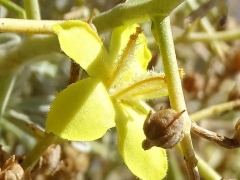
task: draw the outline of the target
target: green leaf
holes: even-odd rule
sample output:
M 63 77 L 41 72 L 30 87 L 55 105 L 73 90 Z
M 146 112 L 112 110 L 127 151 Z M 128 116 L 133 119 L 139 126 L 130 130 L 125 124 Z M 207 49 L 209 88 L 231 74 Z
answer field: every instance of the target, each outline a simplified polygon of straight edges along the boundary
M 166 175 L 167 167 L 167 162 L 166 151 L 160 148 L 154 147 L 149 150 L 145 151 L 142 148 L 142 142 L 145 138 L 143 131 L 143 123 L 146 117 L 147 116 L 137 110 L 134 110 L 132 107 L 122 104 L 121 107 L 115 107 L 118 108 L 122 108 L 126 111 L 121 113 L 117 115 L 116 125 L 118 133 L 119 138 L 118 142 L 119 150 L 126 164 L 132 172 L 134 174 L 143 180 L 157 180 L 162 179 Z
M 88 24 L 82 21 L 73 20 L 67 21 L 60 24 L 53 25 L 53 29 L 58 36 L 61 48 L 64 52 L 84 69 L 85 69 L 91 77 L 95 77 L 102 78 L 102 80 L 106 80 L 108 73 L 108 68 L 107 68 L 109 60 L 109 56 L 104 46 L 103 45 L 101 40 L 96 33 L 92 30 Z
M 115 115 L 114 109 L 110 98 L 104 86 L 99 79 L 88 78 L 75 83 L 70 85 L 65 89 L 57 95 L 50 108 L 47 119 L 46 128 L 46 132 L 51 132 L 61 137 L 61 138 L 73 141 L 89 141 L 97 139 L 103 136 L 107 130 L 115 125 L 114 121 Z

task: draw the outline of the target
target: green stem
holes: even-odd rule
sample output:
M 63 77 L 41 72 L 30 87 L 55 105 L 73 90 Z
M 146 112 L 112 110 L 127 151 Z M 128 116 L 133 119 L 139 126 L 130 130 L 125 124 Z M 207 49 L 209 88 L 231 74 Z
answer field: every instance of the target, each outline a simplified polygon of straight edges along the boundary
M 106 12 L 102 13 L 98 15 L 93 18 L 93 23 L 97 28 L 100 34 L 121 25 L 132 25 L 130 24 L 145 22 L 150 20 L 150 15 L 157 15 L 166 16 L 170 14 L 173 10 L 185 0 L 171 0 L 171 2 L 168 0 L 134 0 L 128 1 L 117 6 Z M 38 2 L 37 0 L 24 0 L 26 13 L 28 19 L 40 20 L 40 16 Z M 33 29 L 37 30 L 37 28 L 33 28 L 39 23 L 41 28 L 40 32 L 51 33 L 53 32 L 44 30 L 45 27 L 42 22 L 38 22 L 34 23 L 34 27 L 31 28 L 31 25 L 27 23 L 24 23 L 24 26 L 29 26 L 26 32 L 18 28 L 14 30 L 14 27 L 11 27 L 11 31 L 6 31 L 8 30 L 3 31 L 2 29 L 6 29 L 2 24 L 0 27 L 0 31 L 3 32 L 29 33 L 35 33 L 35 32 L 28 29 Z M 6 22 L 1 19 L 1 24 Z M 36 33 L 39 33 L 39 29 L 38 31 Z
M 1 89 L 0 94 L 0 121 L 5 109 L 8 102 L 14 86 L 16 78 L 16 71 L 11 71 L 3 74 L 1 74 L 0 79 L 0 85 Z
M 180 168 L 179 164 L 174 151 L 168 151 L 168 159 L 169 167 L 167 175 L 168 178 L 166 179 L 177 180 L 183 180 L 185 179 L 183 175 L 183 173 Z
M 222 179 L 222 178 L 217 172 L 213 170 L 213 168 L 196 154 L 196 156 L 198 160 L 198 167 L 199 171 L 204 178 L 208 180 L 215 180 L 219 179 L 218 180 Z
M 186 42 L 188 43 L 199 42 L 210 43 L 213 41 L 217 41 L 215 40 L 222 41 L 228 41 L 235 40 L 240 38 L 240 28 L 237 28 L 237 29 L 225 31 L 214 32 L 213 34 L 211 33 L 190 33 L 186 35 L 182 35 L 175 38 L 174 37 L 174 42 L 177 43 L 183 42 L 186 43 Z
M 14 124 L 11 120 L 7 119 L 6 119 L 2 117 L 1 121 L 0 122 L 0 127 L 5 130 L 3 131 L 12 132 L 17 137 L 18 137 L 20 141 L 21 141 L 24 146 L 30 149 L 35 143 L 35 139 L 32 135 L 31 133 L 31 135 L 27 133 L 22 129 L 18 127 L 18 124 Z M 24 121 L 20 122 L 23 123 L 23 122 Z M 26 140 L 27 138 L 27 142 Z
M 5 32 L 22 33 L 29 34 L 27 33 L 42 34 L 50 34 L 54 33 L 51 27 L 55 24 L 63 22 L 64 21 L 50 20 L 40 20 L 42 21 L 35 20 L 31 20 L 11 19 L 3 18 L 1 19 L 0 20 L 0 32 Z M 177 43 L 185 42 L 189 43 L 198 42 L 210 43 L 215 40 L 222 41 L 229 41 L 233 40 L 238 39 L 240 38 L 240 28 L 235 28 L 237 29 L 232 30 L 216 32 L 212 34 L 206 33 L 190 33 L 186 35 L 184 34 L 174 38 L 174 42 Z M 98 30 L 99 34 L 103 32 Z
M 125 25 L 132 25 L 130 24 L 145 22 L 150 20 L 150 15 L 155 16 L 159 15 L 160 16 L 167 16 L 179 5 L 186 0 L 170 0 L 172 1 L 166 0 L 130 0 L 132 1 L 127 1 L 124 3 L 118 5 L 112 9 L 106 12 L 102 13 L 98 15 L 93 18 L 93 23 L 97 28 L 99 33 L 105 32 L 114 28 L 118 26 Z
M 27 20 L 15 19 L 3 18 L 1 19 L 0 20 L 0 32 L 11 32 L 15 33 L 34 34 L 50 34 L 54 33 L 52 27 L 55 24 L 63 22 L 63 21 L 45 20 Z
M 225 58 L 223 42 L 220 42 L 216 40 L 215 40 L 210 43 L 212 47 L 212 48 L 215 52 L 220 58 L 222 60 L 226 59 Z M 207 18 L 208 17 L 204 17 L 202 18 L 201 18 L 199 22 L 201 26 L 202 29 L 206 32 L 212 35 L 216 32 L 214 28 Z M 197 9 L 198 7 L 199 6 L 197 1 L 195 0 L 190 0 L 192 1 L 187 1 L 187 3 L 191 9 Z
M 191 120 L 196 121 L 198 121 L 202 119 L 222 113 L 226 111 L 232 110 L 232 109 L 240 106 L 240 100 L 234 100 L 236 101 L 231 101 L 226 103 L 215 105 L 202 110 L 198 111 L 197 112 L 190 115 Z
M 0 0 L 0 4 L 7 8 L 9 10 L 17 14 L 19 18 L 26 19 L 26 17 L 25 10 L 19 6 L 12 2 L 8 0 Z
M 53 144 L 57 144 L 63 141 L 62 139 L 61 139 L 57 136 L 53 134 L 49 133 L 50 134 L 45 134 L 47 135 L 43 138 L 39 139 L 37 143 L 34 147 L 26 156 L 21 165 L 24 170 L 31 170 L 37 162 L 41 156 L 49 146 Z
M 24 7 L 26 12 L 27 18 L 28 19 L 41 20 L 40 10 L 38 0 L 24 0 Z
M 170 22 L 170 17 L 154 16 L 156 17 L 152 17 L 153 24 L 152 27 L 152 31 L 157 43 L 159 46 L 163 62 L 164 69 L 168 88 L 169 97 L 172 108 L 179 112 L 183 110 L 187 110 L 186 107 L 182 89 L 178 68 L 175 52 L 171 29 Z M 196 160 L 190 134 L 191 121 L 187 112 L 182 115 L 185 121 L 184 128 L 184 138 L 180 144 L 184 158 L 185 158 L 187 168 L 190 179 L 199 179 L 199 176 L 196 165 Z

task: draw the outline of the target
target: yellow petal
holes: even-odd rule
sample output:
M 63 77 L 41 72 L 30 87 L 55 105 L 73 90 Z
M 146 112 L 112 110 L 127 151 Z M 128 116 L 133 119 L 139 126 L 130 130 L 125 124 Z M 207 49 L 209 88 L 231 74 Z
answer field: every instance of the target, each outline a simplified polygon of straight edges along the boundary
M 88 78 L 70 85 L 64 90 L 58 93 L 50 108 L 47 119 L 46 127 L 46 131 L 57 135 L 64 139 L 75 141 L 89 141 L 97 139 L 103 136 L 107 130 L 115 125 L 114 120 L 115 115 L 113 106 L 108 94 L 103 84 L 97 79 Z
M 143 180 L 159 180 L 163 178 L 166 174 L 167 168 L 167 162 L 166 151 L 163 149 L 155 147 L 145 152 L 142 148 L 142 142 L 145 138 L 143 131 L 143 123 L 146 117 L 147 116 L 136 110 L 131 107 L 122 104 L 119 108 L 123 108 L 125 110 L 125 114 L 118 114 L 117 116 L 116 125 L 118 133 L 119 139 L 118 143 L 120 152 L 126 164 L 132 172 L 134 174 Z M 120 110 L 117 111 L 120 112 Z
M 96 33 L 92 30 L 88 24 L 82 21 L 73 20 L 67 21 L 60 24 L 53 25 L 53 29 L 58 36 L 61 48 L 64 52 L 84 69 L 85 69 L 90 76 L 94 77 L 103 78 L 106 80 L 107 72 L 107 64 L 109 61 L 109 56 L 104 46 L 103 45 L 101 40 Z
M 136 30 L 137 25 L 127 26 L 123 26 L 116 28 L 113 32 L 111 39 L 110 51 L 111 63 L 111 68 L 112 70 L 110 78 L 108 82 L 108 86 L 114 88 L 115 84 L 120 84 L 132 78 L 136 73 L 140 73 L 146 70 L 148 63 L 151 58 L 151 54 L 147 47 L 146 40 L 145 36 L 141 32 L 139 28 Z
M 116 85 L 115 90 L 114 88 L 115 91 L 110 90 L 110 96 L 115 99 L 118 100 L 147 100 L 155 98 L 157 98 L 168 95 L 167 84 L 165 78 L 165 74 L 163 73 L 157 73 L 153 71 L 148 71 L 139 76 L 134 77 L 136 78 L 131 79 L 123 84 L 119 85 Z

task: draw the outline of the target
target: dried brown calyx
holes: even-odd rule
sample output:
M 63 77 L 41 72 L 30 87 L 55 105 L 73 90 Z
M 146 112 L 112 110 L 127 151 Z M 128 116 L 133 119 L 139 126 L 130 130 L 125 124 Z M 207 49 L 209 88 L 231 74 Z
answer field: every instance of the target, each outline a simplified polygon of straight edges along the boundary
M 184 120 L 181 116 L 184 111 L 185 113 L 185 110 L 178 112 L 172 109 L 161 109 L 155 113 L 150 112 L 147 117 L 144 123 L 143 128 L 146 138 L 142 143 L 142 147 L 144 150 L 148 150 L 154 146 L 160 147 L 165 149 L 169 149 L 173 147 L 181 141 L 183 137 L 183 132 L 182 134 L 184 124 Z

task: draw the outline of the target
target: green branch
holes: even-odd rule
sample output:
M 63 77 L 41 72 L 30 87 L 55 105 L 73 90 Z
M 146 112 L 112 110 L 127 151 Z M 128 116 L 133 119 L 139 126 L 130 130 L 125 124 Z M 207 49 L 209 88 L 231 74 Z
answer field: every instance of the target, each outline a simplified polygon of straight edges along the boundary
M 17 14 L 18 17 L 24 19 L 26 18 L 25 10 L 19 6 L 12 2 L 8 0 L 0 0 L 0 4 L 2 5 L 9 10 Z
M 162 58 L 165 75 L 168 87 L 169 97 L 172 108 L 179 112 L 183 110 L 187 110 L 186 107 L 182 89 L 178 68 L 175 52 L 171 29 L 170 22 L 170 16 L 166 17 L 152 17 L 153 24 L 152 27 L 152 32 L 154 36 L 156 41 L 159 46 Z M 184 119 L 184 137 L 180 144 L 182 151 L 184 157 L 186 162 L 188 172 L 190 179 L 199 179 L 199 176 L 196 165 L 196 160 L 192 144 L 190 132 L 191 125 L 191 121 L 187 112 L 182 115 Z
M 192 32 L 186 35 L 184 34 L 179 36 L 173 39 L 175 43 L 185 42 L 189 43 L 198 42 L 210 43 L 213 41 L 217 41 L 215 40 L 222 41 L 228 41 L 235 40 L 240 38 L 240 28 L 237 28 L 237 29 L 225 31 L 216 32 L 212 33 L 196 33 Z
M 52 26 L 55 24 L 63 22 L 64 21 L 46 20 L 29 20 L 15 19 L 4 18 L 0 19 L 0 32 L 10 32 L 15 33 L 34 34 L 50 34 L 54 33 L 52 29 Z
M 1 89 L 0 94 L 0 121 L 2 117 L 2 116 L 5 111 L 6 106 L 8 102 L 14 86 L 16 78 L 16 71 L 10 71 L 3 74 L 1 74 L 0 79 L 0 85 Z
M 131 0 L 118 5 L 112 9 L 106 12 L 102 13 L 98 15 L 93 18 L 93 23 L 97 28 L 100 33 L 105 32 L 114 28 L 118 26 L 125 25 L 130 25 L 136 23 L 140 23 L 145 22 L 150 20 L 150 16 L 163 16 L 165 17 L 169 15 L 177 6 L 181 4 L 185 0 L 170 0 L 172 1 L 166 0 Z
M 62 142 L 64 142 L 64 140 L 55 135 L 51 133 L 47 134 L 46 134 L 44 138 L 38 139 L 38 141 L 37 143 L 31 151 L 27 154 L 25 158 L 21 164 L 22 168 L 25 170 L 31 170 L 34 166 L 45 151 L 50 145 L 54 144 L 58 144 Z
M 196 121 L 198 121 L 205 118 L 219 114 L 227 111 L 232 110 L 232 109 L 240 106 L 240 101 L 239 99 L 237 100 L 231 101 L 226 103 L 215 105 L 202 110 L 198 111 L 197 112 L 190 115 L 191 120 Z
M 218 55 L 221 60 L 224 60 L 225 58 L 224 50 L 223 45 L 225 43 L 221 42 L 220 42 L 216 40 L 212 41 L 210 42 L 212 43 L 210 43 L 214 52 Z M 212 25 L 207 18 L 208 17 L 204 17 L 200 19 L 199 23 L 202 29 L 206 32 L 212 35 L 213 34 L 216 32 Z M 197 1 L 196 0 L 192 0 L 190 1 L 186 1 L 186 3 L 192 10 L 197 9 L 199 5 Z
M 96 27 L 99 34 L 113 29 L 119 26 L 124 25 L 132 25 L 130 24 L 145 22 L 150 20 L 150 15 L 157 15 L 166 16 L 170 14 L 177 6 L 181 4 L 185 0 L 171 0 L 171 2 L 168 0 L 132 0 L 121 4 L 106 12 L 102 13 L 98 15 L 93 18 L 93 23 Z M 4 32 L 27 33 L 33 33 L 37 34 L 42 33 L 53 33 L 52 29 L 52 25 L 62 21 L 24 21 L 8 19 L 0 19 L 0 32 Z M 25 0 L 25 6 L 28 19 L 41 19 L 38 11 L 38 7 L 37 0 Z
M 220 179 L 218 180 L 222 179 L 220 175 L 209 166 L 209 164 L 202 159 L 196 154 L 198 161 L 198 165 L 199 171 L 204 178 L 208 180 L 215 180 Z
M 40 10 L 38 0 L 24 0 L 24 7 L 26 12 L 27 18 L 28 19 L 41 20 Z

